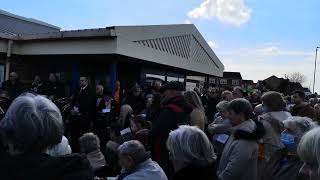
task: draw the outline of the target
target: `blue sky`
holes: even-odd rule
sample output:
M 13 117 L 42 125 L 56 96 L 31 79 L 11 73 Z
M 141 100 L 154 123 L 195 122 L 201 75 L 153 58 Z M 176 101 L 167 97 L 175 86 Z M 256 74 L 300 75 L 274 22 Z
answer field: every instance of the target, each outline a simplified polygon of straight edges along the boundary
M 314 0 L 301 1 L 293 0 L 169 0 L 124 0 L 120 1 L 100 0 L 58 0 L 50 1 L 30 0 L 26 1 L 16 0 L 0 0 L 0 8 L 12 13 L 45 21 L 65 29 L 71 29 L 101 27 L 119 25 L 177 24 L 186 23 L 191 23 L 195 24 L 204 37 L 209 43 L 220 59 L 225 65 L 226 70 L 233 71 L 240 71 L 245 79 L 251 79 L 255 80 L 264 79 L 274 74 L 280 77 L 292 72 L 300 72 L 307 76 L 307 82 L 303 84 L 307 87 L 312 86 L 315 47 L 320 45 L 320 18 L 319 14 L 320 0 Z M 320 73 L 317 73 L 318 79 L 315 89 L 320 90 Z

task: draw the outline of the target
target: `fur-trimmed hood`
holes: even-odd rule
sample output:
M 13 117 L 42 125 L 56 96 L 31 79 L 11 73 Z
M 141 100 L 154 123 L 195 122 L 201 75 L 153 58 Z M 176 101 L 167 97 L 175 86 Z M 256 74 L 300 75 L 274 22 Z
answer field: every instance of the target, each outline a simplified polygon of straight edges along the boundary
M 257 121 L 249 120 L 248 120 L 235 127 L 234 133 L 234 137 L 237 141 L 239 139 L 250 140 L 255 141 L 261 139 L 265 134 L 265 129 L 262 123 Z

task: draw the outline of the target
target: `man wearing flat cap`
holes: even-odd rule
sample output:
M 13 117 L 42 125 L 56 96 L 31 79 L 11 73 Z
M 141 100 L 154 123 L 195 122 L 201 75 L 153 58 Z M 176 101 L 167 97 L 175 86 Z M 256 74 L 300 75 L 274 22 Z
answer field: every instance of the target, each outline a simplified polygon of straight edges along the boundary
M 169 153 L 166 147 L 166 142 L 170 131 L 177 129 L 179 125 L 190 124 L 190 113 L 192 112 L 192 108 L 184 99 L 183 94 L 185 90 L 184 84 L 177 81 L 173 81 L 166 84 L 161 87 L 160 91 L 162 95 L 162 110 L 157 120 L 153 124 L 149 135 L 152 143 L 152 156 L 155 161 L 157 161 L 167 174 L 170 173 L 170 168 Z

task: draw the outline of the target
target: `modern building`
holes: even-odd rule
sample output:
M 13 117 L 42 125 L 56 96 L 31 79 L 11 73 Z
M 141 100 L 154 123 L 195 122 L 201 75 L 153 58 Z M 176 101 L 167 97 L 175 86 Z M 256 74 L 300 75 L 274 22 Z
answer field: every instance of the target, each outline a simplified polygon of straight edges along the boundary
M 115 86 L 116 80 L 120 80 L 123 87 L 129 87 L 132 83 L 137 81 L 142 84 L 150 79 L 160 79 L 164 81 L 170 81 L 177 80 L 182 82 L 186 82 L 186 76 L 202 76 L 208 78 L 212 76 L 222 77 L 224 66 L 207 43 L 195 26 L 190 24 L 172 25 L 128 26 L 117 26 L 94 29 L 63 31 L 58 27 L 40 21 L 19 16 L 4 11 L 0 11 L 0 82 L 9 78 L 9 72 L 15 71 L 19 73 L 22 81 L 27 84 L 31 83 L 35 75 L 40 75 L 42 79 L 46 80 L 49 72 L 54 72 L 73 90 L 76 88 L 79 76 L 84 73 L 90 77 L 91 82 L 110 84 L 113 89 Z

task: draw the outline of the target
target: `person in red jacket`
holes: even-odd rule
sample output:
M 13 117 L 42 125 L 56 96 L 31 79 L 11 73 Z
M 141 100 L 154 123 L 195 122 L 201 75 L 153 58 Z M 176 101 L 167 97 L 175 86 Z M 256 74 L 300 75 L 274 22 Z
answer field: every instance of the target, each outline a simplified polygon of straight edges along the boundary
M 163 168 L 167 175 L 170 175 L 171 169 L 171 165 L 169 159 L 169 153 L 166 147 L 166 142 L 170 131 L 177 129 L 179 125 L 183 125 L 190 124 L 190 114 L 193 110 L 191 106 L 186 102 L 184 98 L 183 93 L 185 89 L 184 85 L 181 82 L 175 81 L 166 84 L 161 88 L 162 98 L 162 110 L 157 120 L 153 122 L 149 135 L 152 145 L 152 156 L 155 161 L 159 163 L 159 165 Z

